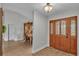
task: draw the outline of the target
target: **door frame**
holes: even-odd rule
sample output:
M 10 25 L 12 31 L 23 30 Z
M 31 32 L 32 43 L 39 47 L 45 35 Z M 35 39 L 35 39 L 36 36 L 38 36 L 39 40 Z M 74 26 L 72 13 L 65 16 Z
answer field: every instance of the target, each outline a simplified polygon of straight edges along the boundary
M 72 17 L 61 18 L 59 19 L 49 20 L 49 28 L 48 26 L 49 30 L 49 45 L 51 48 L 50 44 L 50 40 L 51 30 L 51 22 L 60 20 L 64 20 L 68 18 L 72 18 L 75 17 L 76 19 L 76 48 L 77 46 L 77 40 L 78 42 L 77 35 L 77 31 L 78 33 L 77 28 L 77 23 L 78 19 L 77 21 L 77 16 L 70 16 Z M 76 54 L 77 52 L 77 47 L 76 49 Z M 60 49 L 59 48 L 59 50 L 60 50 Z M 77 57 L 77 54 L 76 55 Z
M 4 9 L 0 8 L 0 29 L 1 27 L 0 32 L 1 30 L 0 35 L 0 42 L 1 40 L 0 45 L 0 56 L 4 55 L 3 54 L 2 49 L 2 29 L 3 31 L 2 26 L 3 23 L 2 22 L 3 17 L 2 19 L 3 15 L 3 10 Z

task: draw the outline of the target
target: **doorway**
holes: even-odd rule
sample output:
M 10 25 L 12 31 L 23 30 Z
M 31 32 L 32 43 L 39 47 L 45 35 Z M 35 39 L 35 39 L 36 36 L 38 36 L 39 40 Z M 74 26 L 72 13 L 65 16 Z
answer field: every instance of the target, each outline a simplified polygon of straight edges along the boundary
M 33 36 L 32 33 L 32 29 L 33 31 L 32 26 L 32 22 L 27 22 L 25 23 L 24 24 L 24 38 L 25 42 L 29 41 L 29 44 L 32 45 Z
M 50 21 L 50 47 L 51 47 L 64 51 L 72 54 L 77 55 L 77 16 L 72 16 L 74 17 L 69 17 L 55 20 Z

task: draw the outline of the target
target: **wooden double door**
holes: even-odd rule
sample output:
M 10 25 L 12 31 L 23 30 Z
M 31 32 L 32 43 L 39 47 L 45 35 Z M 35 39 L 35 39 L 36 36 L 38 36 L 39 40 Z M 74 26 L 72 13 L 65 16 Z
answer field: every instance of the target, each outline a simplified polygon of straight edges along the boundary
M 60 19 L 50 21 L 50 47 L 54 47 L 55 48 L 66 52 L 71 53 L 75 55 L 77 55 L 77 16 L 73 16 L 75 17 L 71 17 Z

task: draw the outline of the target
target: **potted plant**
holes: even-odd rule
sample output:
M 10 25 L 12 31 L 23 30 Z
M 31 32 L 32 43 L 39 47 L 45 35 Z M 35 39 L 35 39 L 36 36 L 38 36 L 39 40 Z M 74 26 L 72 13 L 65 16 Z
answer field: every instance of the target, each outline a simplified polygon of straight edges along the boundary
M 2 33 L 5 33 L 6 31 L 6 27 L 7 26 L 3 25 Z
M 4 24 L 2 27 L 2 38 L 4 41 L 5 37 L 6 27 Z

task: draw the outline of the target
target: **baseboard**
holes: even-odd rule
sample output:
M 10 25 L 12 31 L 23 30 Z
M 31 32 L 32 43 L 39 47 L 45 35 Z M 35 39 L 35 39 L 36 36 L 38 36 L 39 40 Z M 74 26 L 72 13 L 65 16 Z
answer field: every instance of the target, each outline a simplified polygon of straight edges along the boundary
M 33 51 L 32 52 L 33 54 L 49 46 L 47 45 L 45 45 Z
M 24 42 L 24 40 L 9 40 L 9 41 L 10 41 L 17 42 Z M 8 40 L 3 40 L 4 42 L 8 42 L 8 41 Z

